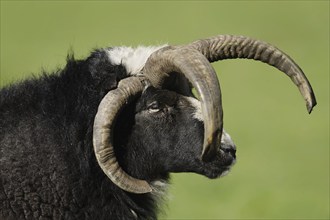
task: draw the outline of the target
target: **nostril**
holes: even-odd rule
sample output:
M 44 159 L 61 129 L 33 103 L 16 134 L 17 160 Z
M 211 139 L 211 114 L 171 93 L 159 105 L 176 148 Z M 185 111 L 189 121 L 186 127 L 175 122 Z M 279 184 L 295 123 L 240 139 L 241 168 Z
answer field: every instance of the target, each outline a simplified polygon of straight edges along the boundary
M 235 159 L 236 155 L 236 146 L 234 145 L 221 145 L 220 149 L 224 151 L 226 153 L 231 154 Z

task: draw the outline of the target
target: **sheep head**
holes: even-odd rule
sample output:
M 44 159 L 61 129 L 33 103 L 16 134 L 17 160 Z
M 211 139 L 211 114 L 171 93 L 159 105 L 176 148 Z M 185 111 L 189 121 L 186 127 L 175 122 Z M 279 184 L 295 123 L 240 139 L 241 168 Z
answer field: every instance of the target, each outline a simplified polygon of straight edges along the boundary
M 151 84 L 153 87 L 160 89 L 171 89 L 188 97 L 192 97 L 191 88 L 194 87 L 197 91 L 199 95 L 201 104 L 201 113 L 203 120 L 203 129 L 204 135 L 202 139 L 200 162 L 211 163 L 218 160 L 226 160 L 223 156 L 219 156 L 219 149 L 227 144 L 223 144 L 224 137 L 228 137 L 223 131 L 223 114 L 221 100 L 221 92 L 219 83 L 214 69 L 210 64 L 210 62 L 226 59 L 243 58 L 259 60 L 275 67 L 289 76 L 294 83 L 299 89 L 306 102 L 306 104 L 309 114 L 316 103 L 315 97 L 311 86 L 306 77 L 300 68 L 291 58 L 281 51 L 273 46 L 267 43 L 240 36 L 221 35 L 211 38 L 197 41 L 187 45 L 179 46 L 170 46 L 160 49 L 152 54 L 148 59 L 140 77 L 133 76 L 120 81 L 117 89 L 111 91 L 104 97 L 99 106 L 97 114 L 95 118 L 93 134 L 93 139 L 94 149 L 98 163 L 106 175 L 118 186 L 126 191 L 134 193 L 147 193 L 152 191 L 152 189 L 147 181 L 134 178 L 126 173 L 119 165 L 114 151 L 113 142 L 113 130 L 116 119 L 123 107 L 141 95 L 142 91 Z

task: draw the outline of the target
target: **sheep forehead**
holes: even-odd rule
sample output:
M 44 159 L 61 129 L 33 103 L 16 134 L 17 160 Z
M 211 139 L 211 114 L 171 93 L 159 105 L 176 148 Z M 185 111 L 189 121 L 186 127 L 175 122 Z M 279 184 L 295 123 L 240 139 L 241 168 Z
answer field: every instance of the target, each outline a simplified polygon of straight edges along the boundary
M 129 75 L 135 75 L 139 73 L 141 73 L 140 72 L 144 66 L 149 56 L 154 52 L 168 45 L 161 45 L 159 46 L 139 46 L 135 48 L 122 46 L 123 47 L 117 47 L 106 49 L 107 54 L 112 65 L 123 65 Z

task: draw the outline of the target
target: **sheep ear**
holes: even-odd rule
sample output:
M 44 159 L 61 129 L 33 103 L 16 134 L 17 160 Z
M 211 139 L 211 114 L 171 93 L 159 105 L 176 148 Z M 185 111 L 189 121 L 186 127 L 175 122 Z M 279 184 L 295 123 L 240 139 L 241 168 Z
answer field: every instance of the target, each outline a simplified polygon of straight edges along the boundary
M 95 117 L 93 131 L 93 141 L 94 149 L 97 161 L 103 171 L 113 183 L 122 189 L 129 192 L 138 194 L 151 192 L 153 190 L 146 181 L 137 179 L 127 174 L 120 166 L 116 158 L 113 145 L 113 131 L 116 119 L 125 105 L 129 103 L 138 96 L 140 96 L 145 86 L 143 82 L 145 81 L 145 77 L 129 77 L 120 81 L 117 89 L 111 91 L 102 99 Z

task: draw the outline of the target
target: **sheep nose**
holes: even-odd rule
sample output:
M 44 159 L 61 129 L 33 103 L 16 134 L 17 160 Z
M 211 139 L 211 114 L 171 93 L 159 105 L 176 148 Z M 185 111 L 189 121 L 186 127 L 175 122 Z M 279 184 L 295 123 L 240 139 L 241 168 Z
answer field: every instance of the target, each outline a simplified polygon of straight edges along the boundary
M 236 146 L 234 145 L 222 144 L 220 148 L 222 150 L 226 153 L 231 155 L 233 158 L 236 158 Z

